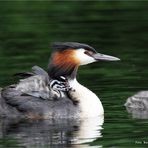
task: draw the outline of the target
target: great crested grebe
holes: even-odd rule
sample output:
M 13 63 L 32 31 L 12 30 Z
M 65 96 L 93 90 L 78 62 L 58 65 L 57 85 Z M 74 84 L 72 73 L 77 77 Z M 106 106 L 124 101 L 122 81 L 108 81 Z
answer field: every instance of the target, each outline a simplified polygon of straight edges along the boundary
M 0 107 L 1 115 L 5 116 L 9 116 L 31 118 L 45 119 L 56 118 L 80 118 L 95 117 L 104 114 L 104 110 L 101 102 L 97 96 L 91 91 L 79 83 L 76 79 L 77 70 L 80 65 L 84 65 L 95 62 L 100 61 L 116 61 L 121 60 L 118 58 L 98 53 L 96 51 L 94 48 L 88 45 L 74 42 L 66 42 L 62 43 L 58 42 L 53 44 L 52 48 L 54 49 L 52 53 L 48 67 L 48 73 L 41 68 L 37 66 L 32 67 L 32 72 L 20 73 L 16 75 L 26 78 L 20 80 L 18 84 L 14 84 L 4 88 L 1 91 Z

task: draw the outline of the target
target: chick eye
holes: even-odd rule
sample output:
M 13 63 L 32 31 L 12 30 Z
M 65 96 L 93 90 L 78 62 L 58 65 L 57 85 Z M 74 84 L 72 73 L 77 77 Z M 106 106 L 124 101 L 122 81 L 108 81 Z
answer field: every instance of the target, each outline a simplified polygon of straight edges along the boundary
M 92 56 L 93 54 L 93 52 L 91 51 L 85 50 L 84 53 L 89 56 Z

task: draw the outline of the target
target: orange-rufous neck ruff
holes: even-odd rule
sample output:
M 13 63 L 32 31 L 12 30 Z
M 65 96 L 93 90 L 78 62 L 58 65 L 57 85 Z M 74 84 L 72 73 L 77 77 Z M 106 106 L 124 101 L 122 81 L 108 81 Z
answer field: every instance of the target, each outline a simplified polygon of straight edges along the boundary
M 70 49 L 62 51 L 58 51 L 54 53 L 52 61 L 54 65 L 56 65 L 60 67 L 67 68 L 65 67 L 70 68 L 71 68 L 71 67 L 80 65 L 80 62 L 78 58 L 77 60 L 76 54 L 76 50 Z

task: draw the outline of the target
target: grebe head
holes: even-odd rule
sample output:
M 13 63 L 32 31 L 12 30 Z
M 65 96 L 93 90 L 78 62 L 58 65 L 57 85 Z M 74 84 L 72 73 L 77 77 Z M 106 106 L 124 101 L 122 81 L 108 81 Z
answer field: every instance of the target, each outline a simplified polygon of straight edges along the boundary
M 121 59 L 115 57 L 98 53 L 97 52 L 94 48 L 86 44 L 73 42 L 67 42 L 61 43 L 63 42 L 57 42 L 52 45 L 52 47 L 54 50 L 51 57 L 49 65 L 49 76 L 56 79 L 60 76 L 65 76 L 72 78 L 74 78 L 76 75 L 77 68 L 81 65 L 85 65 L 91 63 L 99 61 L 117 61 Z

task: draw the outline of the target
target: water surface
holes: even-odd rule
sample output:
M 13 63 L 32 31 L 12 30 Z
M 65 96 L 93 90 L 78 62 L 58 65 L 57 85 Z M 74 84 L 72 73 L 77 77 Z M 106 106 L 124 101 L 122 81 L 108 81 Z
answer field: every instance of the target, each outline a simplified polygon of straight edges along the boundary
M 92 119 L 88 121 L 69 121 L 65 120 L 59 121 L 10 121 L 0 120 L 0 147 L 86 147 L 148 147 L 148 119 L 137 119 L 128 114 L 124 106 L 126 99 L 138 91 L 144 90 L 148 90 L 148 71 L 147 67 L 148 61 L 147 57 L 148 53 L 147 45 L 148 41 L 148 2 L 141 1 L 137 2 L 119 1 L 114 2 L 82 1 L 69 2 L 67 1 L 52 1 L 48 2 L 34 1 L 0 1 L 0 60 L 0 82 L 1 88 L 18 80 L 11 76 L 17 72 L 28 70 L 34 65 L 38 65 L 46 69 L 51 50 L 50 43 L 56 41 L 72 41 L 83 42 L 93 46 L 99 52 L 112 55 L 121 58 L 121 62 L 101 62 L 82 67 L 79 71 L 78 80 L 98 95 L 102 102 L 105 110 L 105 114 L 104 119 Z

